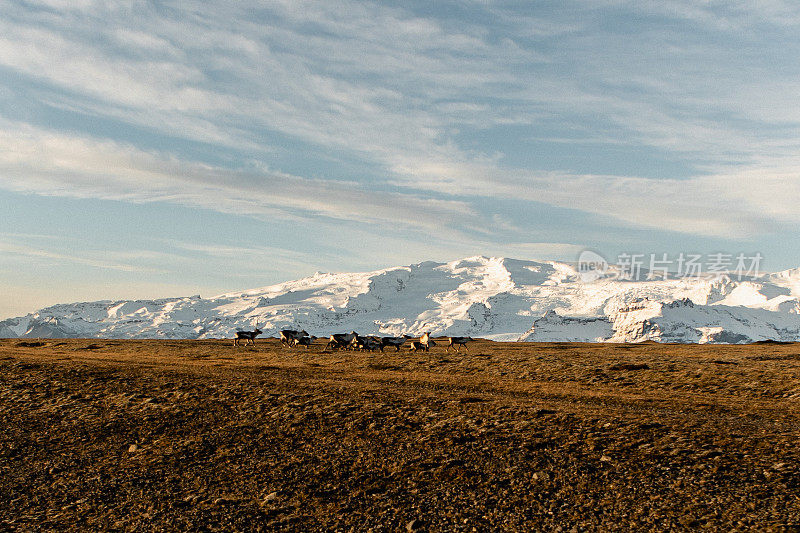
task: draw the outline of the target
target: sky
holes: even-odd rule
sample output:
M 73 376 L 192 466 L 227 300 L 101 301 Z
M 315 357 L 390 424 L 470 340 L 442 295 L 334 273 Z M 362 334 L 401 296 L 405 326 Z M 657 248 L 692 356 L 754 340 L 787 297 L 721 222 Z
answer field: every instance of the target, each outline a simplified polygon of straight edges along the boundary
M 0 1 L 0 318 L 21 315 L 50 304 L 105 299 L 205 296 L 263 286 L 324 271 L 358 271 L 478 255 L 573 261 L 587 248 L 612 260 L 623 253 L 759 253 L 762 269 L 774 271 L 800 266 L 800 61 L 800 4 L 787 0 L 740 1 L 606 0 L 413 2 L 323 1 L 152 2 L 102 0 Z

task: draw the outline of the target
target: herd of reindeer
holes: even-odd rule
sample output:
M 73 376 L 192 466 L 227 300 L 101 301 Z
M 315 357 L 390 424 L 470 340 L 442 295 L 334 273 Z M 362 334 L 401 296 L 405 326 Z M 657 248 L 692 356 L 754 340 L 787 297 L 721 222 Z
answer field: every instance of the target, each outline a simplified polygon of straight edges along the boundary
M 383 351 L 387 347 L 394 347 L 396 352 L 408 341 L 411 351 L 428 351 L 437 344 L 430 336 L 430 331 L 418 338 L 406 335 L 394 337 L 362 336 L 353 331 L 346 334 L 333 334 L 329 337 L 324 349 L 329 350 Z M 304 330 L 281 330 L 280 339 L 282 345 L 290 348 L 305 346 L 308 350 L 316 338 Z M 255 331 L 237 331 L 233 346 L 239 346 L 241 340 L 245 340 L 245 346 L 249 344 L 255 345 L 255 337 L 263 332 L 256 326 Z M 467 351 L 466 344 L 474 339 L 470 337 L 446 337 L 446 350 L 453 348 L 458 352 L 462 346 Z

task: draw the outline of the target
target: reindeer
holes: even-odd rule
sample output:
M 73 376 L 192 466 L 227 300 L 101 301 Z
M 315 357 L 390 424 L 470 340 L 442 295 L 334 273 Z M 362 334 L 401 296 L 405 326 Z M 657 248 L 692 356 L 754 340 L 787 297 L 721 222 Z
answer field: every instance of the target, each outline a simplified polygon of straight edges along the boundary
M 358 338 L 358 334 L 353 330 L 350 334 L 332 334 L 330 337 L 325 349 L 332 348 L 330 349 L 339 348 L 345 348 L 352 344 Z
M 361 336 L 354 332 L 352 332 L 353 337 L 351 341 L 347 344 L 346 348 L 350 350 L 359 351 L 365 351 L 363 350 L 373 351 L 380 348 L 380 338 L 375 336 Z
M 459 350 L 462 345 L 465 349 L 465 351 L 468 351 L 466 345 L 468 341 L 474 341 L 474 339 L 470 337 L 449 337 L 448 340 L 449 342 L 446 348 L 447 352 L 451 347 L 455 347 L 455 351 L 460 351 Z
M 385 346 L 394 346 L 396 349 L 396 351 L 399 351 L 401 346 L 408 340 L 405 336 L 403 337 L 382 337 L 380 340 L 380 349 L 383 353 Z
M 380 339 L 371 335 L 366 337 L 358 337 L 354 339 L 351 345 L 353 348 L 359 351 L 374 351 L 381 348 Z
M 411 341 L 410 346 L 410 351 L 415 352 L 419 350 L 425 351 L 425 352 L 429 351 L 429 347 L 427 344 L 423 344 L 421 341 L 415 340 L 416 341 Z
M 425 332 L 420 338 L 418 342 L 424 346 L 425 346 L 425 351 L 429 351 L 430 347 L 432 347 L 436 345 L 435 341 L 429 337 L 431 332 Z
M 292 346 L 296 347 L 299 346 L 306 346 L 307 350 L 309 349 L 313 342 L 317 337 L 313 336 L 309 336 L 305 335 L 307 336 L 295 337 L 293 340 Z
M 259 334 L 263 333 L 258 327 L 258 323 L 256 323 L 255 331 L 248 331 L 236 330 L 236 336 L 234 340 L 234 346 L 240 346 L 239 341 L 242 339 L 246 339 L 245 346 L 249 344 L 255 345 L 254 339 Z
M 331 337 L 325 345 L 324 350 L 335 350 L 344 348 L 348 345 Z
M 280 333 L 280 339 L 282 345 L 290 347 L 295 345 L 294 341 L 301 338 L 309 336 L 308 332 L 304 330 L 300 331 L 294 330 L 282 330 Z

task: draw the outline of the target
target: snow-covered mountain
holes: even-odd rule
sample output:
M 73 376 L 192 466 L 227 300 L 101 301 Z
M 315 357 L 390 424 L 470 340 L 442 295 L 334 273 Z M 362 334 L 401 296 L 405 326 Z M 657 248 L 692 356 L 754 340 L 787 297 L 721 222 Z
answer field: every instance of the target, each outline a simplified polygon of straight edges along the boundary
M 236 329 L 246 329 L 257 323 L 268 337 L 285 328 L 301 328 L 317 336 L 354 330 L 362 334 L 400 335 L 431 331 L 435 335 L 473 335 L 498 340 L 635 342 L 650 339 L 665 342 L 749 342 L 761 340 L 800 341 L 800 268 L 741 281 L 726 276 L 630 281 L 600 279 L 589 283 L 582 281 L 574 265 L 555 262 L 539 262 L 478 256 L 445 263 L 428 262 L 361 273 L 318 273 L 310 277 L 253 290 L 204 298 L 197 296 L 161 300 L 107 301 L 54 305 L 23 317 L 0 321 L 0 337 L 231 338 Z

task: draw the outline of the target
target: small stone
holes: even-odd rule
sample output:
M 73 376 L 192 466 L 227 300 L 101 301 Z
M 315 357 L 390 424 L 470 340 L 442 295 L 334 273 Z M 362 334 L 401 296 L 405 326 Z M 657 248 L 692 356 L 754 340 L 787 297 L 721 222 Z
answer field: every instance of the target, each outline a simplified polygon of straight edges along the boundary
M 131 444 L 128 449 L 129 454 L 130 453 L 134 453 L 138 451 L 139 449 L 138 445 L 136 444 Z
M 536 481 L 540 481 L 545 482 L 549 480 L 550 476 L 548 472 L 544 471 L 537 471 L 539 472 L 535 472 L 532 476 L 532 479 Z
M 276 500 L 278 495 L 277 492 L 271 492 L 264 497 L 264 502 L 271 502 Z
M 421 529 L 422 525 L 420 521 L 416 519 L 413 519 L 406 524 L 406 530 L 410 532 L 417 531 Z
M 612 460 L 611 457 L 610 457 L 606 455 L 602 455 L 600 459 L 601 462 L 609 462 Z

